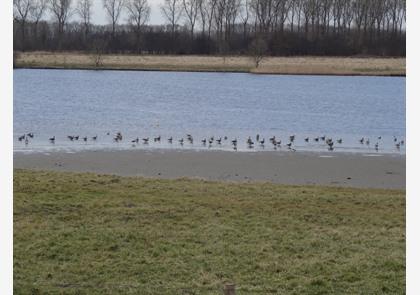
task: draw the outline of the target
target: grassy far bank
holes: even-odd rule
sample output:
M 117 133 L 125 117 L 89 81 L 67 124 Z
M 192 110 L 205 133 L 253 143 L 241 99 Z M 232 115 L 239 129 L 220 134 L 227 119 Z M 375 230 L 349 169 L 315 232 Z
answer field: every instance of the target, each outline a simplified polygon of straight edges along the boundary
M 286 186 L 264 183 L 238 184 L 185 179 L 163 180 L 122 177 L 104 175 L 14 170 L 14 294 L 117 294 L 220 294 L 224 282 L 235 282 L 238 294 L 387 294 L 401 294 L 405 292 L 405 191 L 365 190 L 341 188 Z
M 110 55 L 102 55 L 100 69 L 133 70 L 179 71 L 194 71 L 241 72 L 275 74 L 307 74 L 330 75 L 367 75 L 390 76 L 405 76 L 405 58 L 367 58 L 345 57 L 266 57 L 257 69 L 251 57 L 242 56 L 229 56 L 225 58 L 218 56 L 201 56 L 185 55 L 181 56 L 159 55 Z M 83 53 L 65 52 L 26 52 L 18 54 L 15 64 L 19 68 L 54 68 L 97 69 L 94 56 Z

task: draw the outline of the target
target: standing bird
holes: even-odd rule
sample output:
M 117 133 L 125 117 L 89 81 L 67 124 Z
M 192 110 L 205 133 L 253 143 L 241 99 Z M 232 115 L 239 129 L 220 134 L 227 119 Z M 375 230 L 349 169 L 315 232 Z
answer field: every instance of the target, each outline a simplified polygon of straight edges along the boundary
M 92 137 L 92 140 L 96 141 L 97 139 L 97 135 L 96 135 Z
M 168 137 L 168 142 L 171 143 L 172 143 L 173 140 L 172 135 L 169 139 Z
M 305 142 L 309 142 L 309 137 L 307 137 L 306 139 L 305 137 Z
M 342 144 L 343 140 L 341 138 L 337 140 L 337 143 Z
M 138 143 L 139 142 L 139 138 L 138 137 L 130 142 L 134 143 Z
M 49 141 L 53 143 L 55 142 L 55 136 L 54 136 L 50 138 L 49 137 Z
M 292 135 L 289 137 L 290 141 L 290 142 L 294 142 L 295 136 L 296 135 Z
M 143 144 L 148 144 L 149 140 L 148 136 L 147 138 L 143 138 L 142 141 L 143 139 Z

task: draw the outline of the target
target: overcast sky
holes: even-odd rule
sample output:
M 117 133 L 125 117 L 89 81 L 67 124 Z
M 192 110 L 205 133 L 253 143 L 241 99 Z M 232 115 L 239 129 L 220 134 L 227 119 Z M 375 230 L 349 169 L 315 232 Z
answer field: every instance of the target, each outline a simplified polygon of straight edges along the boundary
M 97 24 L 101 24 L 101 25 L 109 23 L 104 9 L 102 0 L 93 0 L 93 8 L 92 23 Z M 148 0 L 151 7 L 151 11 L 150 18 L 148 24 L 161 24 L 165 23 L 160 10 L 159 6 L 164 0 Z M 127 23 L 127 16 L 125 12 L 120 16 L 119 23 Z M 71 21 L 75 20 L 79 20 L 78 14 L 72 15 Z M 75 8 L 78 0 L 72 0 L 72 7 Z

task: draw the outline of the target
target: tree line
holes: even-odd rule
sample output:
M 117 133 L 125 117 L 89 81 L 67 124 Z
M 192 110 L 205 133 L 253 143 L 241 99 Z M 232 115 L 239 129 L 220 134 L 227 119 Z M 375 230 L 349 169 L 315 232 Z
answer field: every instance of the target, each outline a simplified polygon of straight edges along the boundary
M 101 51 L 119 53 L 178 54 L 246 54 L 253 52 L 270 55 L 362 55 L 405 56 L 405 39 L 406 5 L 405 0 L 164 0 L 159 11 L 166 22 L 161 25 L 148 25 L 151 9 L 147 0 L 101 0 L 109 21 L 109 25 L 96 25 L 91 22 L 92 14 L 93 0 L 14 0 L 14 50 L 56 50 Z

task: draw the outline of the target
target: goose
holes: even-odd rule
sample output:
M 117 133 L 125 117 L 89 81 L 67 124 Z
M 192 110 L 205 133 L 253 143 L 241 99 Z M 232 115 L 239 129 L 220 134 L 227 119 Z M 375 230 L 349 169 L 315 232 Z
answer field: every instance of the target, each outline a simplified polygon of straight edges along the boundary
M 147 138 L 142 138 L 143 142 L 143 144 L 148 144 L 149 140 L 148 136 Z
M 304 142 L 309 142 L 309 137 L 308 137 L 304 139 L 306 141 Z
M 139 138 L 138 137 L 130 142 L 134 143 L 138 143 L 139 142 Z
M 55 142 L 55 136 L 54 136 L 48 139 L 50 140 L 48 141 Z

